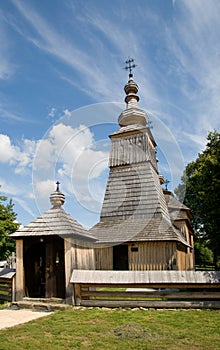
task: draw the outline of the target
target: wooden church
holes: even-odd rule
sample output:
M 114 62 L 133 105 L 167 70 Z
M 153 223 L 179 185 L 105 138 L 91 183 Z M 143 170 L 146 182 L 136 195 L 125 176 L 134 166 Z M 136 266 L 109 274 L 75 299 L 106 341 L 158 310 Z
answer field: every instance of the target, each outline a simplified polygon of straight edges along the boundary
M 64 196 L 60 191 L 58 182 L 56 190 L 50 196 L 52 208 L 26 226 L 20 229 L 11 235 L 16 241 L 16 254 L 17 258 L 16 277 L 16 301 L 25 297 L 53 297 L 65 299 L 67 303 L 72 303 L 73 291 L 70 280 L 73 269 L 98 270 L 190 270 L 194 269 L 194 259 L 193 238 L 190 224 L 191 216 L 190 210 L 176 199 L 169 190 L 163 190 L 161 186 L 163 180 L 158 171 L 156 155 L 156 144 L 148 124 L 147 113 L 139 108 L 138 85 L 134 82 L 129 59 L 129 67 L 130 71 L 128 83 L 124 86 L 126 108 L 120 115 L 118 119 L 120 129 L 110 136 L 111 142 L 111 148 L 109 160 L 109 176 L 99 222 L 88 231 L 73 219 L 62 207 L 64 203 Z
M 111 148 L 109 162 L 110 171 L 100 218 L 100 222 L 95 225 L 90 231 L 98 240 L 95 256 L 96 269 L 105 270 L 194 270 L 194 257 L 192 233 L 190 223 L 191 216 L 190 210 L 174 198 L 171 193 L 162 189 L 163 178 L 159 175 L 156 156 L 156 143 L 148 126 L 148 115 L 138 107 L 139 98 L 137 94 L 139 86 L 133 81 L 133 76 L 130 69 L 129 79 L 124 88 L 126 95 L 125 99 L 126 108 L 120 115 L 118 119 L 120 129 L 111 135 Z

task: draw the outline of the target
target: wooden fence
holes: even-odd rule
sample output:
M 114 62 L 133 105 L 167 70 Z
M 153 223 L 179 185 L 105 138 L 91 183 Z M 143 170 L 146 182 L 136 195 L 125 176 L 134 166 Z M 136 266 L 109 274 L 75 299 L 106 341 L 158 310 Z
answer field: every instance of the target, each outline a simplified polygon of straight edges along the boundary
M 134 307 L 157 308 L 211 308 L 220 309 L 220 272 L 208 271 L 117 271 L 73 270 L 71 281 L 74 287 L 74 293 L 75 305 L 98 307 Z
M 15 269 L 11 269 L 3 268 L 5 269 L 0 269 L 0 302 L 3 301 L 10 301 L 8 302 L 14 301 L 15 289 Z

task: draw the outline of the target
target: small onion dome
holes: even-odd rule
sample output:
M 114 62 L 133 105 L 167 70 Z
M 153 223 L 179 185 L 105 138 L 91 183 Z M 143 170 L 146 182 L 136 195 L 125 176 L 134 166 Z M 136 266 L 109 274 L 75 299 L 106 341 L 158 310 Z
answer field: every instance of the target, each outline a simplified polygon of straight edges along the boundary
M 125 101 L 128 105 L 129 102 L 132 98 L 136 100 L 138 103 L 139 99 L 139 96 L 136 95 L 138 91 L 138 86 L 133 80 L 133 75 L 131 74 L 130 73 L 128 83 L 125 85 L 124 90 L 127 96 L 125 97 Z
M 128 83 L 125 85 L 124 90 L 126 94 L 125 100 L 126 104 L 126 108 L 120 115 L 118 119 L 118 122 L 121 127 L 124 127 L 130 125 L 139 125 L 146 126 L 147 122 L 147 116 L 145 112 L 138 107 L 139 96 L 137 94 L 138 90 L 138 86 L 133 80 L 133 76 L 130 72 Z
M 59 188 L 59 184 L 61 183 L 57 182 L 57 187 L 55 191 L 50 195 L 50 201 L 53 209 L 55 209 L 59 208 L 63 205 L 65 201 L 65 197 L 63 193 L 61 192 L 60 192 Z

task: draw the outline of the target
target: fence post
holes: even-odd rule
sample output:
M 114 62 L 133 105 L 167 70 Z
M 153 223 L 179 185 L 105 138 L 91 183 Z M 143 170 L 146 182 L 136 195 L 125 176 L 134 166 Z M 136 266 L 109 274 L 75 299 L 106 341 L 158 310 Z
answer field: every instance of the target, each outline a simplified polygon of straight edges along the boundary
M 75 283 L 74 286 L 74 294 L 75 304 L 76 306 L 80 306 L 81 302 L 81 288 L 80 284 Z

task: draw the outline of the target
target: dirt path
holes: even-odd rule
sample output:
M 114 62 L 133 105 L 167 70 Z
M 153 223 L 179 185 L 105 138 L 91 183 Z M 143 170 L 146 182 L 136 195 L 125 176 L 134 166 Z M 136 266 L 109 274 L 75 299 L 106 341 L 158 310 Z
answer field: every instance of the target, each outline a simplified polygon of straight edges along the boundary
M 35 311 L 24 309 L 11 309 L 10 308 L 6 309 L 0 310 L 0 330 L 6 328 L 13 327 L 17 325 L 25 323 L 36 319 L 50 315 L 52 312 Z

